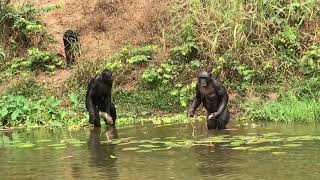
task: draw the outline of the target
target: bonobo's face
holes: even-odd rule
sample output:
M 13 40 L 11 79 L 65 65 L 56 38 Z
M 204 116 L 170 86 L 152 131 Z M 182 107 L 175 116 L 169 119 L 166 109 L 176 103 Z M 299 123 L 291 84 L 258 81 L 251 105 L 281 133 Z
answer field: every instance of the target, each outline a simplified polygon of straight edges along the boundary
M 208 78 L 206 77 L 199 77 L 198 79 L 200 86 L 205 87 L 207 86 L 208 82 Z
M 105 81 L 112 82 L 112 75 L 111 71 L 107 70 L 103 70 L 101 74 L 102 79 Z
M 199 86 L 206 87 L 208 85 L 210 76 L 206 71 L 201 71 L 198 76 L 198 83 L 201 85 Z

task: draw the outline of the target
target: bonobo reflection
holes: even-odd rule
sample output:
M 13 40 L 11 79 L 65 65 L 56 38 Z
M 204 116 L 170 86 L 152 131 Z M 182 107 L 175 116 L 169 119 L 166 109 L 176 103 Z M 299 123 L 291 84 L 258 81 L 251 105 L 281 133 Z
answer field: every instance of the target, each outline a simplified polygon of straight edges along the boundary
M 118 177 L 118 173 L 116 165 L 116 157 L 114 152 L 115 152 L 116 145 L 114 144 L 104 142 L 107 140 L 110 141 L 110 140 L 118 138 L 118 134 L 117 129 L 113 128 L 115 127 L 105 128 L 102 132 L 100 128 L 94 128 L 90 130 L 90 135 L 88 141 L 88 148 L 91 155 L 91 162 L 94 167 L 97 167 L 97 171 L 102 172 L 103 172 L 103 174 L 107 175 L 109 179 L 115 179 Z M 103 142 L 100 141 L 105 141 Z
M 89 122 L 95 126 L 95 127 L 99 127 L 101 126 L 100 121 L 99 111 L 104 112 L 103 115 L 106 124 L 110 124 L 111 126 L 115 127 L 116 115 L 116 109 L 113 103 L 112 102 L 112 98 L 111 96 L 113 80 L 111 71 L 105 69 L 98 75 L 90 80 L 88 84 L 86 98 L 86 109 L 88 110 L 89 114 Z
M 188 110 L 188 116 L 193 118 L 196 109 L 200 106 L 201 102 L 207 111 L 207 125 L 208 129 L 225 129 L 230 117 L 229 112 L 227 105 L 228 101 L 228 95 L 226 90 L 221 81 L 215 78 L 211 75 L 204 71 L 199 73 L 196 88 L 196 93 L 195 97 Z

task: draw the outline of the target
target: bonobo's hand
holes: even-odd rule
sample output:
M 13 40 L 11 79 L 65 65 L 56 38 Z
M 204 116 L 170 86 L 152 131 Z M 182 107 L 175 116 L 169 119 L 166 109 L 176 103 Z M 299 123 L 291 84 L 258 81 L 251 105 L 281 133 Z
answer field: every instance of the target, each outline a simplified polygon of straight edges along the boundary
M 215 113 L 211 113 L 208 117 L 208 119 L 214 119 L 218 117 L 219 115 L 216 111 Z
M 187 115 L 189 117 L 193 117 L 195 113 L 193 110 L 188 110 Z
M 105 121 L 106 122 L 112 125 L 113 124 L 113 120 L 111 116 L 107 113 L 102 113 L 101 115 L 102 117 Z

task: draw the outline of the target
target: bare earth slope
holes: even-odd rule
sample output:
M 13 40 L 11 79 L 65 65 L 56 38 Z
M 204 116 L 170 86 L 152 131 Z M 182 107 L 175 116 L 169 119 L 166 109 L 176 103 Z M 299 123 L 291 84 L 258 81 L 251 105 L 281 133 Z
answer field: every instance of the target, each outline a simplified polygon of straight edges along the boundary
M 45 13 L 40 17 L 46 24 L 47 31 L 53 34 L 57 42 L 54 44 L 54 48 L 57 53 L 63 54 L 62 34 L 67 30 L 70 29 L 78 31 L 80 35 L 82 47 L 88 51 L 95 51 L 97 46 L 106 47 L 113 49 L 118 47 L 126 43 L 135 44 L 139 44 L 152 41 L 155 36 L 158 18 L 166 10 L 168 0 L 84 0 L 80 1 L 74 0 L 65 0 L 62 2 L 66 5 L 61 9 Z M 50 3 L 59 3 L 59 0 L 39 0 L 38 4 L 42 5 Z
M 158 26 L 157 21 L 166 11 L 169 4 L 168 0 L 84 0 L 80 1 L 76 0 L 38 0 L 38 6 L 53 3 L 58 3 L 62 2 L 64 6 L 63 8 L 42 14 L 40 18 L 46 25 L 46 30 L 54 36 L 56 42 L 50 46 L 51 50 L 64 56 L 62 36 L 65 31 L 69 29 L 77 31 L 80 35 L 81 46 L 86 57 L 106 57 L 124 44 L 131 44 L 136 45 L 154 41 L 155 39 Z M 62 71 L 57 71 L 54 76 L 50 76 L 43 74 L 36 78 L 42 82 L 55 82 L 47 84 L 49 89 L 54 89 L 59 88 L 62 84 L 72 73 L 67 71 L 72 70 L 66 70 Z

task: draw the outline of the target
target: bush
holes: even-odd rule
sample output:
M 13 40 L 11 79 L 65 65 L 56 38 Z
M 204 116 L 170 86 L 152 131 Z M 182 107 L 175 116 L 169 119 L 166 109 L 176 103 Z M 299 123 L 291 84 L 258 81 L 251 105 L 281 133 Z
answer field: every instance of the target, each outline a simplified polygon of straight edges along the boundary
M 161 64 L 159 68 L 149 68 L 145 70 L 142 76 L 142 81 L 149 85 L 155 85 L 155 86 L 163 84 L 167 84 L 174 79 L 174 78 L 176 74 L 176 66 L 166 63 L 165 64 Z
M 193 82 L 189 85 L 184 86 L 181 84 L 177 84 L 173 90 L 170 93 L 174 98 L 178 100 L 178 101 L 182 107 L 187 107 L 188 103 L 192 102 L 191 101 L 194 97 L 195 96 L 196 82 Z
M 87 123 L 86 113 L 82 107 L 82 105 L 75 94 L 71 92 L 68 95 L 70 103 L 67 109 L 61 106 L 63 102 L 55 96 L 51 96 L 45 97 L 41 96 L 36 100 L 19 95 L 6 95 L 0 96 L 0 126 L 12 127 L 13 126 L 36 126 L 57 127 L 79 125 L 77 126 L 83 125 Z
M 127 63 L 132 64 L 137 64 L 142 62 L 146 62 L 150 60 L 151 59 L 154 52 L 157 47 L 153 45 L 145 45 L 147 46 L 139 47 L 135 48 L 131 46 L 127 46 L 123 47 L 120 51 L 120 59 L 125 60 Z

